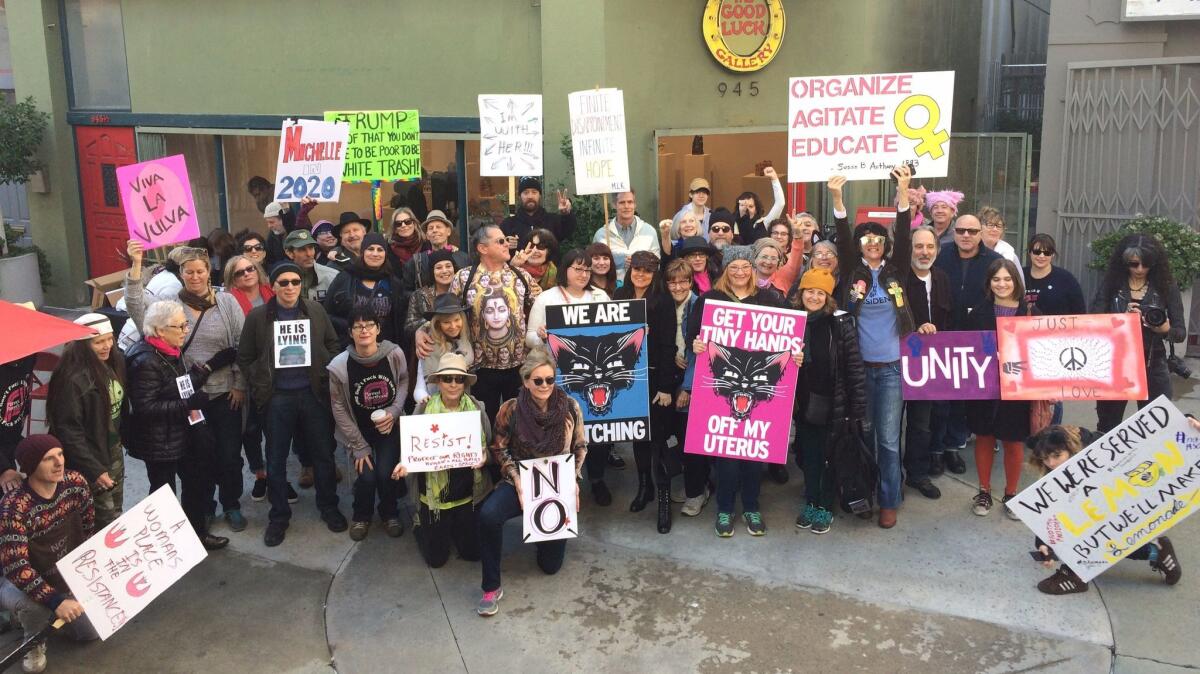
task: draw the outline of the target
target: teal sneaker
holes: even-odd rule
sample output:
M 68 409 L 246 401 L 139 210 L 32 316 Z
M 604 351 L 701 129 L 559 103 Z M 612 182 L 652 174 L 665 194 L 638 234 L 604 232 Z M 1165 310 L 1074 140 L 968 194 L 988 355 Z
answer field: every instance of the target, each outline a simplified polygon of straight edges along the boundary
M 812 504 L 806 504 L 802 513 L 797 518 L 795 524 L 797 528 L 804 529 L 809 529 L 813 523 L 813 515 L 816 509 Z
M 715 527 L 717 535 L 720 537 L 732 537 L 734 533 L 734 529 L 732 521 L 732 513 L 718 513 Z
M 743 514 L 747 530 L 751 536 L 763 536 L 766 532 L 766 527 L 759 512 L 747 512 Z
M 483 593 L 482 597 L 477 606 L 477 614 L 484 617 L 493 616 L 498 612 L 499 602 L 503 595 L 503 590 L 499 588 L 495 590 Z
M 811 532 L 815 534 L 825 534 L 830 530 L 833 517 L 833 512 L 819 507 L 814 509 L 814 515 L 811 528 Z

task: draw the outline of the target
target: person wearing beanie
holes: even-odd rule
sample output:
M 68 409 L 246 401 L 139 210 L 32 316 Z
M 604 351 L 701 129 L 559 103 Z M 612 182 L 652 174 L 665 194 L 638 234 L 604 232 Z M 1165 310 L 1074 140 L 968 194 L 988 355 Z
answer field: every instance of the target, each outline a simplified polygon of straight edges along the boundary
M 61 442 L 52 435 L 32 435 L 20 442 L 16 449 L 17 464 L 27 477 L 19 486 L 0 499 L 0 567 L 5 571 L 0 586 L 0 608 L 11 612 L 21 625 L 26 639 L 35 635 L 53 619 L 62 619 L 67 623 L 62 630 L 73 640 L 94 640 L 99 637 L 80 604 L 73 597 L 55 564 L 87 540 L 96 529 L 91 491 L 87 479 L 77 471 L 67 469 Z M 41 672 L 46 664 L 46 646 L 45 641 L 27 653 L 24 662 L 25 672 Z
M 548 213 L 542 205 L 543 197 L 541 182 L 536 176 L 523 176 L 518 185 L 519 207 L 514 214 L 507 217 L 500 223 L 500 228 L 509 245 L 510 250 L 516 251 L 518 241 L 532 230 L 539 228 L 549 230 L 559 242 L 567 241 L 576 228 L 577 222 L 567 191 L 561 189 L 556 191 L 557 205 L 557 213 Z
M 432 210 L 421 225 L 423 240 L 420 251 L 404 264 L 397 275 L 406 294 L 412 296 L 418 289 L 430 286 L 434 283 L 432 276 L 432 261 L 434 253 L 442 253 L 449 256 L 454 263 L 456 269 L 470 265 L 470 259 L 466 252 L 453 245 L 454 225 L 441 210 Z
M 769 236 L 760 238 L 752 244 L 753 256 L 753 263 L 755 270 L 756 283 L 761 288 L 770 287 L 774 288 L 782 294 L 786 292 L 787 287 L 780 288 L 772 284 L 772 279 L 780 269 L 785 256 L 785 252 L 783 246 Z
M 125 465 L 120 436 L 122 422 L 128 418 L 129 405 L 125 392 L 127 383 L 124 356 L 115 346 L 111 323 L 103 314 L 89 313 L 75 319 L 75 323 L 96 329 L 96 335 L 79 339 L 65 345 L 62 357 L 49 382 L 46 402 L 49 431 L 61 440 L 68 468 L 80 472 L 91 487 L 97 528 L 104 528 L 122 513 Z
M 442 249 L 427 253 L 421 253 L 418 257 L 425 256 L 425 264 L 429 269 L 428 279 L 412 292 L 409 296 L 407 313 L 403 328 L 404 345 L 414 344 L 416 332 L 427 322 L 426 314 L 435 308 L 435 298 L 448 292 L 450 285 L 459 269 L 470 265 L 462 251 L 453 251 Z M 415 387 L 421 388 L 419 377 Z
M 840 265 L 836 299 L 839 305 L 857 320 L 860 353 L 866 366 L 867 417 L 870 421 L 866 442 L 877 458 L 880 475 L 878 492 L 879 526 L 886 529 L 895 526 L 901 498 L 900 435 L 903 402 L 901 386 L 899 339 L 916 329 L 903 287 L 911 270 L 911 233 L 908 192 L 911 175 L 908 165 L 901 165 L 891 171 L 897 187 L 896 219 L 889 238 L 888 228 L 876 222 L 863 223 L 851 231 L 843 198 L 844 176 L 834 176 L 827 182 L 834 208 Z
M 377 232 L 370 232 L 363 237 L 360 256 L 337 276 L 331 284 L 323 304 L 343 346 L 350 343 L 348 316 L 354 308 L 360 306 L 370 306 L 378 319 L 380 327 L 380 338 L 401 344 L 402 320 L 407 310 L 406 296 L 399 280 L 392 273 L 393 267 L 389 264 L 388 247 L 383 235 Z
M 640 218 L 637 214 L 636 193 L 631 190 L 615 194 L 615 212 L 613 218 L 597 231 L 593 237 L 593 243 L 602 243 L 609 246 L 616 266 L 617 278 L 624 278 L 626 258 L 638 251 L 647 251 L 661 258 L 662 254 L 658 233 L 654 227 Z
M 711 245 L 721 252 L 726 246 L 734 244 L 736 240 L 735 219 L 732 213 L 722 207 L 712 211 L 708 219 L 707 236 Z
M 929 211 L 931 224 L 938 238 L 939 246 L 954 242 L 951 226 L 958 213 L 958 207 L 965 195 L 961 192 L 950 190 L 941 190 L 924 193 L 925 204 Z
M 317 506 L 326 525 L 332 532 L 341 532 L 349 528 L 346 519 L 338 509 L 332 415 L 330 410 L 327 365 L 340 349 L 336 332 L 323 306 L 318 302 L 302 297 L 300 268 L 289 261 L 271 269 L 273 298 L 247 315 L 239 343 L 237 365 L 247 379 L 250 397 L 266 430 L 267 493 L 271 506 L 263 543 L 270 547 L 283 543 L 292 513 L 288 498 L 287 459 L 294 438 L 302 438 L 312 462 Z M 276 351 L 276 337 L 286 332 L 292 344 Z M 301 321 L 286 327 L 278 324 L 285 321 Z

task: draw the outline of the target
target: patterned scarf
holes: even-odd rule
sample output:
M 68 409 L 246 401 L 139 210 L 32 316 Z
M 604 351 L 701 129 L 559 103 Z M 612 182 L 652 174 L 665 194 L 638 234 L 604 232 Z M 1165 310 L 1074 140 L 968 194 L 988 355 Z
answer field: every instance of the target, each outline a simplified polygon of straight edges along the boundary
M 570 397 L 560 388 L 555 387 L 545 409 L 541 409 L 535 402 L 528 388 L 522 387 L 517 399 L 515 414 L 516 438 L 522 446 L 534 449 L 537 456 L 549 456 L 562 454 L 564 450 L 567 424 L 571 419 Z
M 455 502 L 449 502 L 445 500 L 450 480 L 450 470 L 427 472 L 425 478 L 426 493 L 421 497 L 430 509 L 433 521 L 437 521 L 440 517 L 440 511 L 462 504 Z M 439 393 L 431 396 L 426 403 L 424 414 L 439 414 L 449 411 L 445 406 Z M 464 392 L 457 411 L 462 412 L 479 411 L 472 399 Z M 477 482 L 482 476 L 476 471 L 475 478 Z

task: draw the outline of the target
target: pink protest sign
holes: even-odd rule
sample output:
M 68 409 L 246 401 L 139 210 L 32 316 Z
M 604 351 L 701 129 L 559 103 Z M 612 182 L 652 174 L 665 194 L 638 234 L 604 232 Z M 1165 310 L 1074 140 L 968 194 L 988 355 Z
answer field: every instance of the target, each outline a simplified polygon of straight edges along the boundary
M 142 242 L 145 250 L 200 237 L 199 227 L 184 156 L 175 155 L 117 168 L 116 174 L 130 238 Z
M 708 343 L 707 352 L 697 355 L 684 453 L 781 464 L 786 463 L 797 373 L 792 354 L 801 349 L 806 316 L 803 311 L 708 300 L 704 307 L 699 339 Z

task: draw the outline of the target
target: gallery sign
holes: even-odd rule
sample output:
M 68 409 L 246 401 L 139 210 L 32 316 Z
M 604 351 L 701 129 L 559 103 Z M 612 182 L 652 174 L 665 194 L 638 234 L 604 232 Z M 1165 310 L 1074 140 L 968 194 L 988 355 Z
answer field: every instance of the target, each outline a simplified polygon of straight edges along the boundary
M 784 37 L 786 20 L 782 0 L 707 0 L 702 19 L 702 35 L 711 54 L 719 63 L 730 71 L 742 73 L 758 71 L 766 66 L 777 54 Z

